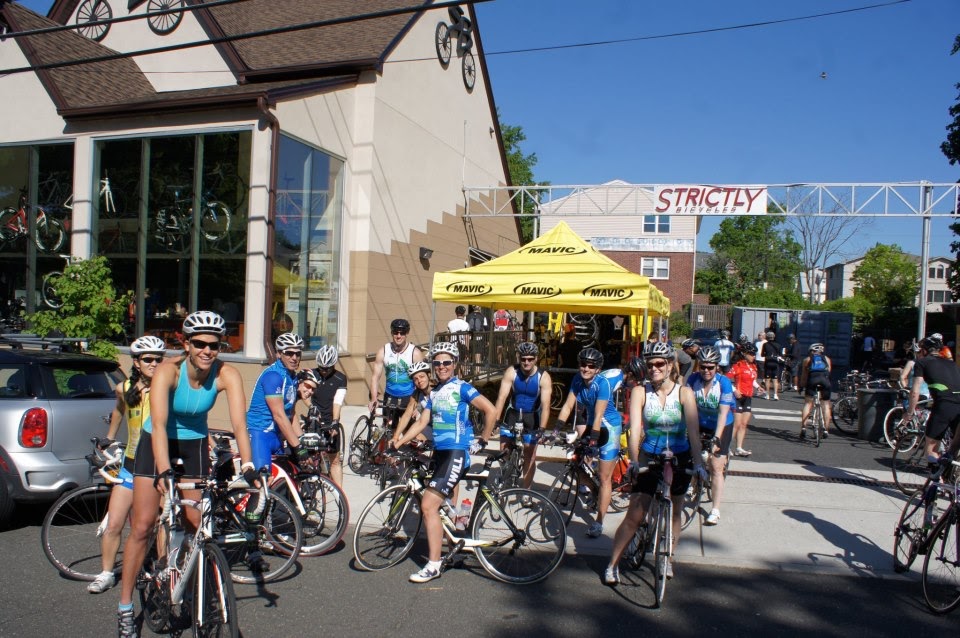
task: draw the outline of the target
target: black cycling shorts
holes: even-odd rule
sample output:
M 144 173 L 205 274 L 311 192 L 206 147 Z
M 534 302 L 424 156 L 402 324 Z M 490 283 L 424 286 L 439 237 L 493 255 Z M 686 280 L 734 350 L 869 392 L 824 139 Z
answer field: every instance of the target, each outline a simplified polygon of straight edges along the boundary
M 736 403 L 736 407 L 734 409 L 734 413 L 739 413 L 752 412 L 752 397 L 743 395 L 739 398 L 735 399 Z
M 683 452 L 675 453 L 676 463 L 674 469 L 670 492 L 672 496 L 679 496 L 685 494 L 693 477 L 685 471 L 692 466 L 692 452 L 688 450 Z M 662 471 L 662 467 L 654 465 L 648 471 L 639 475 L 633 486 L 632 492 L 654 496 Z M 641 467 L 653 458 L 641 449 L 639 456 L 639 462 Z
M 427 483 L 427 487 L 439 493 L 446 498 L 450 497 L 455 487 L 462 477 L 468 470 L 468 453 L 464 450 L 435 450 L 433 457 L 435 468 L 434 472 Z
M 826 373 L 808 376 L 804 395 L 811 398 L 815 396 L 817 384 L 821 386 L 820 393 L 820 397 L 821 401 L 829 401 L 831 398 L 831 383 Z
M 927 423 L 925 432 L 926 436 L 932 439 L 938 440 L 942 439 L 945 433 L 949 430 L 952 436 L 957 436 L 958 423 L 960 423 L 960 404 L 943 402 L 945 403 L 936 403 Z
M 779 371 L 779 363 L 776 361 L 765 361 L 763 366 L 764 370 L 764 374 L 765 378 L 777 378 Z
M 184 477 L 205 477 L 209 475 L 210 465 L 208 438 L 204 438 L 182 440 L 174 439 L 168 439 L 168 449 L 171 462 L 176 459 L 183 459 Z M 137 448 L 134 465 L 133 476 L 152 477 L 157 477 L 156 466 L 152 446 L 152 433 L 142 432 Z
M 512 427 L 516 422 L 523 422 L 523 429 L 525 433 L 534 432 L 539 430 L 540 414 L 533 412 L 526 412 L 518 417 L 518 411 L 513 408 L 508 408 L 505 413 L 503 421 L 508 427 Z

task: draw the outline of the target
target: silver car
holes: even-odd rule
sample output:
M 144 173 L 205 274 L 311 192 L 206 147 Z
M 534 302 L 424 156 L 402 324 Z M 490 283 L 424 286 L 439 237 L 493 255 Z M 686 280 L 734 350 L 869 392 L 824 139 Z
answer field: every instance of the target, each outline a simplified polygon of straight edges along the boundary
M 92 483 L 93 479 L 85 455 L 92 451 L 91 438 L 106 435 L 109 416 L 115 404 L 115 386 L 125 379 L 117 363 L 88 355 L 0 346 L 0 526 L 9 522 L 16 502 L 52 502 L 62 493 L 75 487 Z

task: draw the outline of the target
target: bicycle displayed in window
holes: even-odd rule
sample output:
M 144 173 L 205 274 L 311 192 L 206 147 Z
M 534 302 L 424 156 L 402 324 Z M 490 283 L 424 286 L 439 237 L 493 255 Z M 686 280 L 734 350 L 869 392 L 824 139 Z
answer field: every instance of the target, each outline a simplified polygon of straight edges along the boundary
M 61 249 L 67 239 L 67 232 L 62 222 L 52 217 L 43 207 L 27 204 L 27 188 L 21 188 L 18 203 L 18 208 L 8 207 L 0 211 L 0 250 L 5 249 L 7 244 L 11 244 L 30 235 L 28 214 L 33 217 L 34 227 L 32 239 L 39 250 L 49 253 L 53 253 Z
M 158 209 L 153 224 L 153 237 L 160 246 L 171 252 L 183 252 L 191 244 L 194 220 L 193 196 L 180 196 L 186 186 L 167 186 L 168 190 L 172 191 L 173 205 Z M 212 198 L 211 193 L 205 193 L 200 201 L 199 227 L 202 237 L 213 244 L 226 238 L 230 230 L 231 220 L 231 210 L 226 204 Z
M 490 468 L 498 457 L 488 456 L 480 473 L 466 473 L 464 480 L 478 483 L 478 493 L 465 532 L 458 532 L 455 522 L 457 514 L 448 500 L 441 508 L 440 515 L 444 533 L 452 549 L 443 558 L 440 569 L 444 570 L 454 563 L 460 553 L 465 551 L 474 554 L 485 570 L 495 579 L 512 584 L 529 584 L 538 582 L 549 576 L 562 561 L 566 544 L 566 530 L 560 511 L 541 494 L 522 488 L 512 488 L 496 493 L 486 486 Z M 401 562 L 411 551 L 422 526 L 421 499 L 429 473 L 430 459 L 417 452 L 397 452 L 408 458 L 412 470 L 406 484 L 392 486 L 380 492 L 363 510 L 356 525 L 352 548 L 358 565 L 370 571 L 387 569 Z
M 56 310 L 63 306 L 63 301 L 57 292 L 57 288 L 59 281 L 64 275 L 63 271 L 54 270 L 45 274 L 42 280 L 40 288 L 41 296 L 44 303 L 49 307 Z M 59 255 L 65 262 L 67 267 L 79 259 L 70 255 L 63 254 Z

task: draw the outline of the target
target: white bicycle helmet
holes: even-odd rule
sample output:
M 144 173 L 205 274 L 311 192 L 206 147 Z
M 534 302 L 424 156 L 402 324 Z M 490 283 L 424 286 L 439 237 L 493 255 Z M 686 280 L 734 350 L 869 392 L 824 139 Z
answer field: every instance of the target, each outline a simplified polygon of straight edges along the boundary
M 137 338 L 130 346 L 131 355 L 135 356 L 139 356 L 143 354 L 152 353 L 163 355 L 166 351 L 165 343 L 157 337 L 150 335 Z
M 821 343 L 815 343 L 810 346 L 808 352 L 811 354 L 822 354 L 825 349 L 824 345 Z
M 302 339 L 298 334 L 292 333 L 283 333 L 278 336 L 275 341 L 275 346 L 278 352 L 291 349 L 296 350 L 302 350 L 304 343 Z
M 210 334 L 220 336 L 226 335 L 226 328 L 224 320 L 219 314 L 206 310 L 192 313 L 186 317 L 183 323 L 183 332 L 186 337 L 198 334 Z
M 439 341 L 432 345 L 429 351 L 429 357 L 431 360 L 439 354 L 445 353 L 451 355 L 455 360 L 459 360 L 459 349 L 456 343 L 445 341 Z
M 337 348 L 332 345 L 325 345 L 318 350 L 316 356 L 316 362 L 319 367 L 324 368 L 333 367 L 338 361 L 338 355 Z
M 414 362 L 408 370 L 408 376 L 412 379 L 417 373 L 424 372 L 429 375 L 431 366 L 428 362 L 424 361 Z
M 707 346 L 698 350 L 697 357 L 700 362 L 719 364 L 721 357 L 719 350 L 712 346 Z
M 319 386 L 319 380 L 316 374 L 313 370 L 308 369 L 301 371 L 297 374 L 297 378 L 300 383 L 311 383 L 315 386 Z
M 648 359 L 663 358 L 672 361 L 675 356 L 675 352 L 673 348 L 665 342 L 659 342 L 647 343 L 644 348 L 643 353 L 644 359 Z

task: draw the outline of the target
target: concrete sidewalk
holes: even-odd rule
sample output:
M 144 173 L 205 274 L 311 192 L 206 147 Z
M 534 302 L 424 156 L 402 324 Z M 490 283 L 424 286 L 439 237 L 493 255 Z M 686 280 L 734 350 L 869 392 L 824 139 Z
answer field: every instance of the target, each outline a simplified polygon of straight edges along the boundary
M 685 563 L 693 563 L 781 571 L 850 575 L 879 578 L 904 577 L 893 572 L 893 530 L 906 498 L 894 487 L 863 484 L 871 480 L 890 481 L 890 471 L 879 468 L 875 471 L 851 470 L 824 466 L 758 462 L 734 458 L 730 468 L 734 475 L 728 477 L 721 507 L 721 523 L 714 527 L 703 526 L 696 521 L 682 533 L 676 552 L 677 569 Z M 604 517 L 604 535 L 593 540 L 584 534 L 592 519 L 583 519 L 579 507 L 568 529 L 568 552 L 595 555 L 609 555 L 613 535 L 624 515 L 612 513 Z M 345 463 L 345 487 L 351 507 L 351 524 L 355 523 L 363 508 L 378 491 L 372 478 L 354 475 Z M 538 464 L 534 488 L 545 490 L 562 467 L 561 461 L 545 460 Z M 342 418 L 348 438 L 355 421 L 367 411 L 362 406 L 344 406 Z

